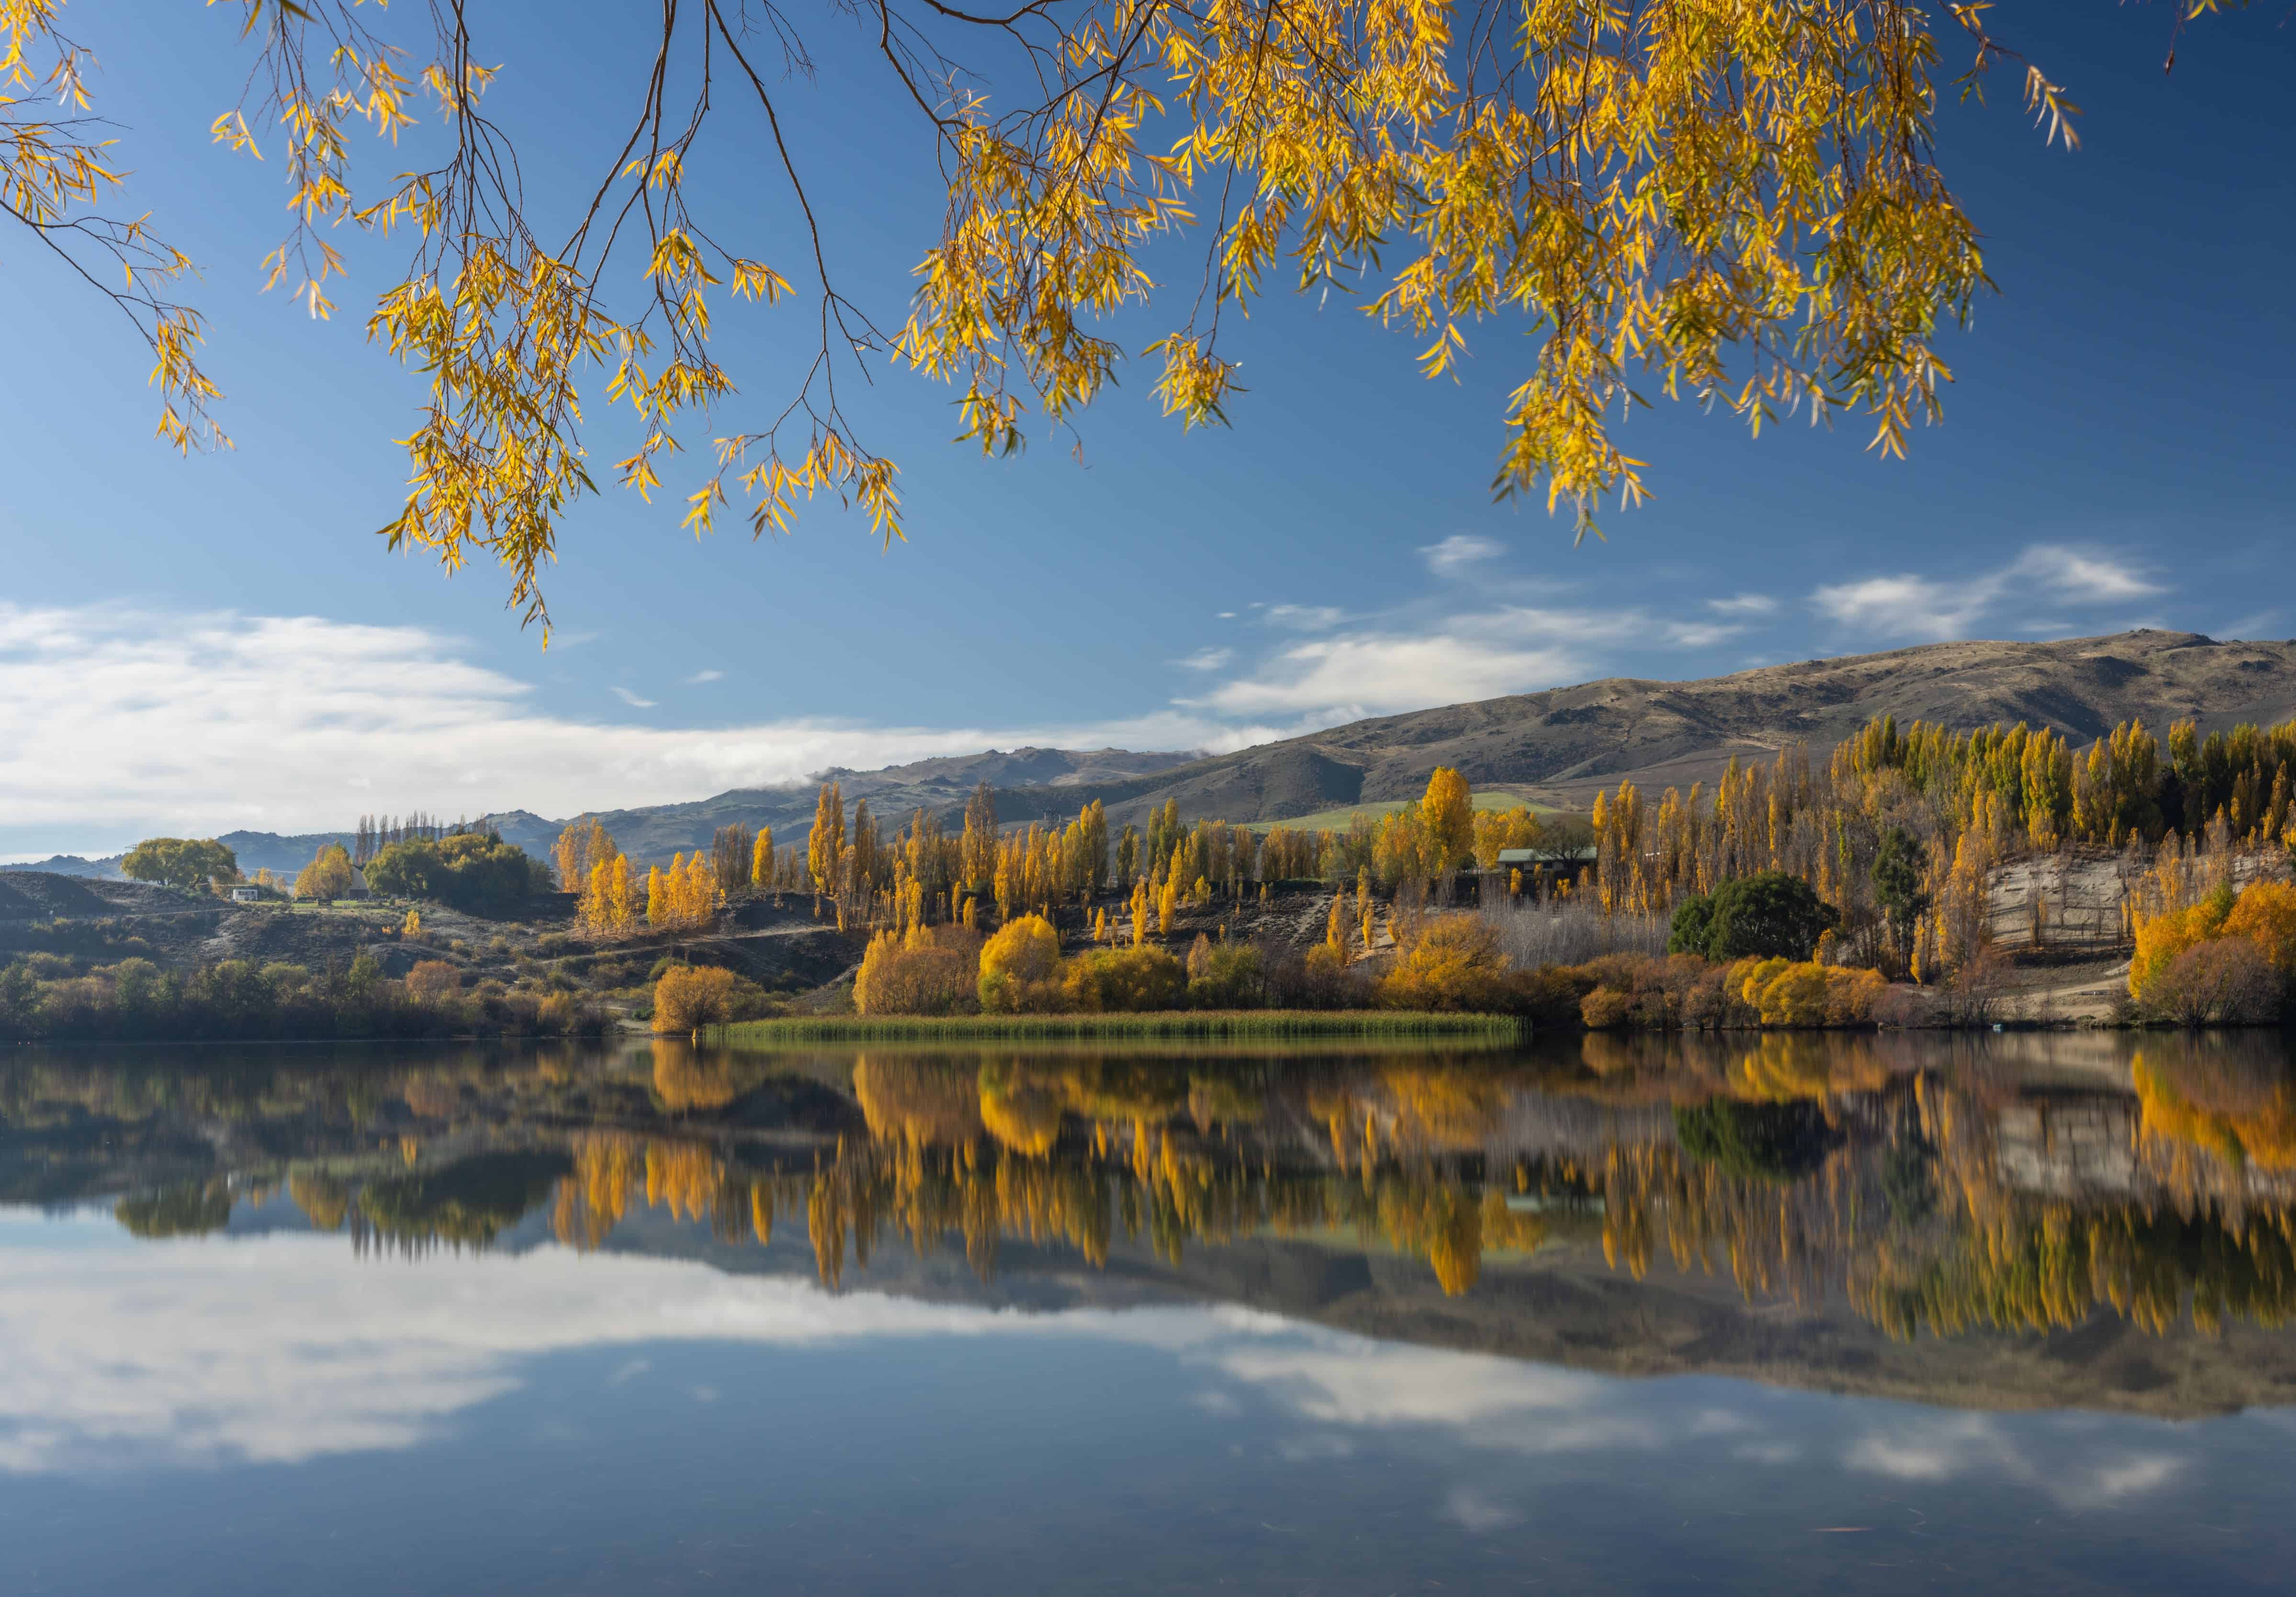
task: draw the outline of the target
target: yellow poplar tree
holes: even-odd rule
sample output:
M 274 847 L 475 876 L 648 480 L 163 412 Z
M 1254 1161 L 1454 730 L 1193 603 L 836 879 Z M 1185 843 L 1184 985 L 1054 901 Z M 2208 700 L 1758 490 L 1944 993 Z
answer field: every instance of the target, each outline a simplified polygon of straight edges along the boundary
M 627 857 L 618 853 L 613 860 L 607 897 L 607 909 L 610 930 L 617 933 L 624 933 L 632 929 L 634 922 L 630 864 Z
M 1474 831 L 1472 790 L 1465 778 L 1453 767 L 1438 766 L 1431 775 L 1421 805 L 1421 814 L 1434 848 L 1436 870 L 1447 874 L 1472 860 L 1474 850 Z

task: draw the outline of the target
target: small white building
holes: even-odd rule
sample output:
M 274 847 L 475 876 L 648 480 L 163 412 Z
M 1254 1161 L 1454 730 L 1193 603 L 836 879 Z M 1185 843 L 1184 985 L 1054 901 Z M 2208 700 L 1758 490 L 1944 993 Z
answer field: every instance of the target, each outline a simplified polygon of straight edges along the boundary
M 233 903 L 251 904 L 260 902 L 263 897 L 263 889 L 255 884 L 239 884 L 230 887 L 228 896 Z

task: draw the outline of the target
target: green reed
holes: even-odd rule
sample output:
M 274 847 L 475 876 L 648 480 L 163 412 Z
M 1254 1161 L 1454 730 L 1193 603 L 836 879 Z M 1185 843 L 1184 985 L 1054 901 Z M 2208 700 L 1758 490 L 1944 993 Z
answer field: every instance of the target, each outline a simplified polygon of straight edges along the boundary
M 1525 1029 L 1518 1018 L 1502 1015 L 1357 1011 L 1236 1011 L 1130 1013 L 781 1018 L 709 1028 L 705 1041 L 733 1045 L 795 1041 L 1216 1038 L 1229 1039 L 1470 1037 L 1513 1041 Z

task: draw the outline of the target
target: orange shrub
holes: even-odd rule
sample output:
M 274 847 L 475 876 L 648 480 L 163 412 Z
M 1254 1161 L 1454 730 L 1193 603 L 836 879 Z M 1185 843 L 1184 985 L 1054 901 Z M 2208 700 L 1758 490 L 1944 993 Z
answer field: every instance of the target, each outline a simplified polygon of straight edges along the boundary
M 2296 886 L 2278 881 L 2257 881 L 2243 892 L 2222 924 L 2223 935 L 2246 938 L 2253 943 L 2284 979 L 2296 979 Z
M 2142 919 L 2138 923 L 2128 979 L 2129 994 L 2139 1001 L 2149 1004 L 2157 1002 L 2147 990 L 2177 957 L 2196 944 L 2218 936 L 2234 905 L 2228 890 L 2220 889 L 2200 903 L 2181 911 L 2170 912 Z
M 1589 1029 L 1598 1031 L 1616 1028 L 1626 1025 L 1634 1013 L 1636 1001 L 1632 992 L 1616 987 L 1604 986 L 1597 987 L 1580 1000 L 1579 1010 L 1582 1023 Z
M 1427 918 L 1411 931 L 1392 968 L 1379 986 L 1381 1000 L 1387 1007 L 1407 1010 L 1488 1011 L 1504 1008 L 1509 971 L 1496 930 L 1478 914 L 1448 914 Z
M 2146 1005 L 2185 1025 L 2259 1023 L 2278 1017 L 2284 983 L 2255 943 L 2245 938 L 2226 937 L 2197 943 L 2183 950 L 2163 968 L 2155 970 L 2146 985 Z
M 656 1032 L 690 1031 L 704 1025 L 722 1023 L 731 1018 L 735 980 L 731 971 L 714 967 L 677 966 L 664 973 L 655 987 L 653 1023 Z
M 939 1015 L 970 1007 L 976 997 L 981 947 L 979 936 L 960 925 L 932 928 L 914 927 L 905 938 L 887 930 L 873 938 L 855 980 L 854 995 L 857 1011 L 864 1016 L 902 1014 Z
M 410 998 L 421 1003 L 433 1003 L 458 993 L 462 985 L 461 970 L 451 962 L 440 960 L 425 960 L 414 963 L 405 979 L 406 992 Z

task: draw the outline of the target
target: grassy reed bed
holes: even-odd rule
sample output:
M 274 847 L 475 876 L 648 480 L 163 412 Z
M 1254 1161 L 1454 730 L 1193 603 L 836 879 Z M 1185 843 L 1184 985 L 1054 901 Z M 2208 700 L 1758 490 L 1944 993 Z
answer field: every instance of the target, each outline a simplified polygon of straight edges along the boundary
M 1501 1015 L 1362 1011 L 1234 1011 L 1053 1015 L 964 1015 L 943 1017 L 821 1017 L 767 1020 L 710 1028 L 705 1041 L 734 1046 L 804 1041 L 944 1040 L 1046 1040 L 1149 1038 L 1272 1040 L 1300 1038 L 1470 1038 L 1512 1042 L 1524 1030 L 1519 1019 Z

